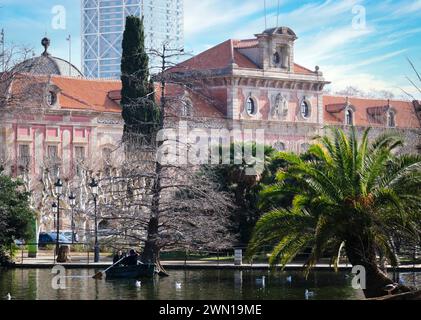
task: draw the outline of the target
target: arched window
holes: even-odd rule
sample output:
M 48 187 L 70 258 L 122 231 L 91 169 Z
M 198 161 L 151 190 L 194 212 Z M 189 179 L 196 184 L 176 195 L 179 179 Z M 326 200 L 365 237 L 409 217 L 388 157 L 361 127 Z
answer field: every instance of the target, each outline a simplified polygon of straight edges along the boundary
M 353 117 L 353 111 L 349 109 L 347 109 L 345 113 L 345 121 L 346 125 L 352 126 L 354 124 Z
M 103 160 L 108 164 L 111 161 L 112 149 L 107 147 L 105 148 L 103 148 L 102 153 Z
M 281 62 L 281 68 L 288 68 L 289 60 L 289 48 L 286 46 L 282 46 L 280 50 L 281 52 L 281 58 L 280 56 Z
M 255 115 L 257 111 L 255 102 L 253 98 L 250 97 L 247 99 L 246 110 L 249 115 Z
M 273 149 L 277 149 L 276 150 L 281 152 L 286 150 L 286 147 L 284 143 L 282 142 L 276 142 L 273 147 L 275 148 Z
M 301 152 L 304 153 L 308 151 L 310 147 L 310 144 L 306 143 L 302 143 L 304 144 L 301 144 Z
M 394 128 L 395 127 L 396 127 L 395 113 L 393 111 L 389 111 L 388 114 L 388 127 Z
M 110 225 L 109 227 L 109 221 L 107 220 L 103 220 L 99 222 L 98 225 L 98 229 L 101 230 L 105 230 L 109 229 Z
M 280 63 L 280 56 L 278 52 L 275 52 L 273 56 L 273 61 L 275 65 L 276 63 L 276 65 Z
M 306 119 L 309 118 L 310 114 L 310 106 L 308 101 L 304 99 L 303 99 L 301 103 L 300 110 L 301 108 L 301 116 Z
M 182 108 L 181 113 L 182 117 L 191 117 L 192 115 L 192 108 L 193 110 L 192 102 L 189 100 L 184 100 L 182 104 Z
M 57 98 L 55 92 L 50 91 L 49 93 L 48 91 L 47 97 L 47 101 L 48 105 L 53 106 L 56 102 Z

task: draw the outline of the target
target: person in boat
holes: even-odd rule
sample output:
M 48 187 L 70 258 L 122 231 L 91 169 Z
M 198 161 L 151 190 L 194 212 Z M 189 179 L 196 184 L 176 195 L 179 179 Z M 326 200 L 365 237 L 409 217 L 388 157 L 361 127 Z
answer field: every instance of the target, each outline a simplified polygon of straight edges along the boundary
M 136 266 L 138 263 L 138 258 L 139 256 L 134 249 L 132 249 L 129 251 L 129 255 L 123 260 L 123 264 L 126 266 Z
M 113 264 L 115 264 L 122 259 L 126 257 L 125 256 L 121 250 L 119 250 L 114 256 L 113 260 Z M 117 266 L 121 265 L 122 262 L 120 262 Z

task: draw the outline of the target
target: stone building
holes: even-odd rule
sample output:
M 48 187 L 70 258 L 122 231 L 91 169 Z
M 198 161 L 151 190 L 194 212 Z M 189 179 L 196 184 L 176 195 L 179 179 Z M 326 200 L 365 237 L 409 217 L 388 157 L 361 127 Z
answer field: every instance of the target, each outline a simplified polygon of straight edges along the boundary
M 32 191 L 32 205 L 39 214 L 38 221 L 41 231 L 54 230 L 56 219 L 51 206 L 56 201 L 53 184 L 59 176 L 65 184 L 65 194 L 61 197 L 60 204 L 64 211 L 61 229 L 71 229 L 70 208 L 67 198 L 75 189 L 88 191 L 88 183 L 87 172 L 93 168 L 100 168 L 110 157 L 112 151 L 118 147 L 122 134 L 123 123 L 121 117 L 121 109 L 117 100 L 121 86 L 120 81 L 89 79 L 83 77 L 81 72 L 68 62 L 50 55 L 47 50 L 49 42 L 43 38 L 45 50 L 41 56 L 25 61 L 17 66 L 10 73 L 1 75 L 0 86 L 3 90 L 0 99 L 0 163 L 6 174 L 21 178 L 25 183 L 28 190 Z M 91 204 L 89 192 L 75 192 L 78 197 L 78 212 L 86 212 Z M 76 214 L 75 223 L 80 230 L 90 229 L 92 219 L 85 215 Z M 74 76 L 68 77 L 69 68 Z
M 183 87 L 170 85 L 167 94 L 185 101 L 181 106 L 170 106 L 179 118 L 201 118 L 200 125 L 205 128 L 250 129 L 264 129 L 264 143 L 272 145 L 279 150 L 302 152 L 307 149 L 314 136 L 325 133 L 326 124 L 348 128 L 353 125 L 360 130 L 373 126 L 372 135 L 388 130 L 397 130 L 408 138 L 408 151 L 414 151 L 414 146 L 419 145 L 421 122 L 421 109 L 418 102 L 339 97 L 324 95 L 324 87 L 329 83 L 319 68 L 309 69 L 295 63 L 294 46 L 297 36 L 289 27 L 268 29 L 248 40 L 228 40 L 176 66 L 168 71 L 185 79 L 202 74 L 202 88 L 192 87 L 188 90 Z M 29 190 L 33 191 L 32 204 L 38 211 L 40 230 L 50 230 L 54 228 L 54 216 L 50 205 L 55 201 L 53 183 L 57 176 L 63 178 L 66 188 L 60 203 L 64 209 L 63 229 L 70 229 L 70 209 L 65 198 L 74 190 L 78 190 L 78 212 L 76 226 L 78 230 L 92 230 L 92 202 L 88 191 L 89 175 L 113 161 L 119 161 L 122 152 L 118 151 L 123 131 L 120 102 L 121 81 L 85 78 L 73 65 L 48 53 L 48 41 L 44 39 L 45 50 L 42 56 L 23 62 L 12 77 L 2 74 L 0 84 L 0 161 L 6 173 L 23 178 Z
M 290 28 L 280 27 L 266 30 L 252 39 L 242 40 L 228 40 L 178 65 L 173 71 L 187 77 L 201 71 L 205 72 L 207 93 L 214 99 L 216 106 L 230 126 L 244 128 L 265 128 L 265 143 L 273 145 L 278 149 L 299 152 L 305 151 L 314 135 L 322 134 L 326 125 L 332 125 L 348 127 L 352 125 L 362 130 L 367 127 L 373 127 L 373 135 L 387 129 L 400 130 L 412 140 L 419 139 L 420 119 L 416 113 L 416 104 L 411 102 L 332 96 L 324 94 L 324 86 L 330 83 L 324 79 L 323 74 L 317 66 L 312 70 L 297 64 L 294 57 L 294 44 L 297 36 Z

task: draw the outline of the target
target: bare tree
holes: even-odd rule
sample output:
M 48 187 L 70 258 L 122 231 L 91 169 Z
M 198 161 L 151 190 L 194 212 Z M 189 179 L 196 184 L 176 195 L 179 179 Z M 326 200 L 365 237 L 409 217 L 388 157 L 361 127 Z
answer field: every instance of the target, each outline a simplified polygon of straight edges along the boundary
M 407 79 L 414 88 L 420 95 L 421 93 L 421 76 L 414 64 L 409 58 L 408 61 L 416 77 L 416 80 L 414 80 L 409 77 L 407 77 Z M 416 116 L 421 125 L 421 105 L 420 100 L 415 97 L 414 95 L 403 89 L 401 89 L 412 101 L 414 106 Z M 419 143 L 419 138 L 417 142 L 418 143 L 418 147 L 417 148 L 420 153 L 421 151 L 421 146 Z M 419 137 L 421 137 L 421 134 L 419 134 Z
M 164 45 L 161 51 L 156 50 L 152 53 L 162 61 L 161 72 L 152 78 L 159 86 L 155 86 L 155 95 L 159 95 L 160 116 L 156 138 L 150 139 L 139 135 L 121 145 L 119 152 L 125 151 L 125 160 L 118 166 L 102 171 L 100 175 L 102 200 L 101 205 L 102 216 L 113 222 L 119 236 L 124 238 L 129 242 L 143 244 L 142 263 L 156 263 L 161 268 L 161 274 L 165 273 L 160 263 L 159 255 L 161 250 L 166 249 L 196 248 L 207 249 L 225 248 L 233 243 L 233 238 L 228 231 L 229 208 L 232 202 L 228 195 L 220 190 L 214 179 L 199 164 L 193 165 L 181 156 L 187 154 L 195 148 L 194 142 L 189 141 L 181 134 L 170 135 L 178 129 L 180 122 L 186 125 L 186 130 L 206 121 L 189 111 L 191 104 L 187 93 L 197 95 L 204 99 L 203 81 L 207 77 L 203 74 L 199 77 L 180 77 L 169 70 L 174 66 L 168 61 L 180 55 L 180 50 L 173 50 Z M 131 102 L 134 108 L 140 105 L 145 105 L 144 100 L 151 97 L 143 97 Z M 136 147 L 126 148 L 127 143 Z M 166 161 L 169 159 L 179 159 L 176 161 Z
M 344 89 L 335 92 L 335 94 L 343 96 L 354 97 L 366 98 L 379 99 L 394 99 L 396 95 L 392 92 L 387 90 L 377 90 L 375 89 L 363 90 L 357 87 L 353 86 L 349 86 Z
M 39 60 L 30 58 L 33 56 L 33 50 L 24 46 L 9 45 L 4 51 L 0 52 L 2 65 L 2 71 L 0 74 L 0 108 L 2 111 L 0 114 L 0 122 L 5 123 L 10 120 L 18 124 L 27 122 L 29 116 L 34 113 L 45 102 L 46 92 L 48 84 L 48 76 L 36 76 L 25 72 L 37 67 Z M 0 165 L 4 170 L 6 174 L 15 175 L 22 180 L 27 191 L 32 192 L 30 200 L 32 208 L 38 213 L 38 226 L 40 223 L 40 206 L 42 202 L 43 196 L 41 192 L 36 192 L 40 181 L 32 175 L 29 153 L 21 155 L 17 158 L 15 162 L 8 148 L 8 135 L 3 131 L 3 140 L 0 144 Z

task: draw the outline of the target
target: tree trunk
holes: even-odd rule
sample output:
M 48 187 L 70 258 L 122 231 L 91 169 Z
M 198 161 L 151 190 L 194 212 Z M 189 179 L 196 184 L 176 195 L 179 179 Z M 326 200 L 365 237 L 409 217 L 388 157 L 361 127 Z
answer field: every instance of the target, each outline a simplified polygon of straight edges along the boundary
M 160 252 L 160 247 L 158 243 L 159 239 L 159 213 L 161 185 L 161 176 L 162 167 L 160 163 L 156 163 L 155 176 L 156 176 L 154 184 L 150 219 L 148 225 L 148 235 L 144 250 L 141 257 L 141 263 L 150 263 L 155 264 L 158 270 L 158 274 L 162 276 L 168 276 L 167 272 L 165 271 L 160 262 L 159 256 Z
M 362 289 L 366 298 L 374 298 L 388 295 L 388 293 L 385 289 L 386 286 L 394 283 L 386 274 L 381 271 L 377 263 L 376 252 L 374 246 L 370 240 L 352 239 L 346 241 L 346 253 L 349 260 L 353 266 L 359 265 L 364 267 L 366 272 L 366 289 Z M 394 294 L 411 291 L 410 289 L 404 286 L 399 286 L 391 293 Z
M 159 276 L 168 276 L 168 273 L 164 269 L 160 261 L 160 248 L 158 245 L 158 219 L 153 217 L 149 220 L 148 231 L 148 238 L 145 244 L 145 247 L 142 253 L 141 258 L 141 263 L 146 263 L 155 264 L 157 268 Z
M 159 248 L 157 244 L 158 230 L 158 219 L 154 217 L 151 217 L 148 226 L 148 236 L 144 249 L 142 253 L 141 260 L 144 263 L 155 263 L 158 259 L 159 252 Z
M 69 261 L 70 246 L 61 246 L 58 251 L 57 262 L 58 263 L 65 263 Z

